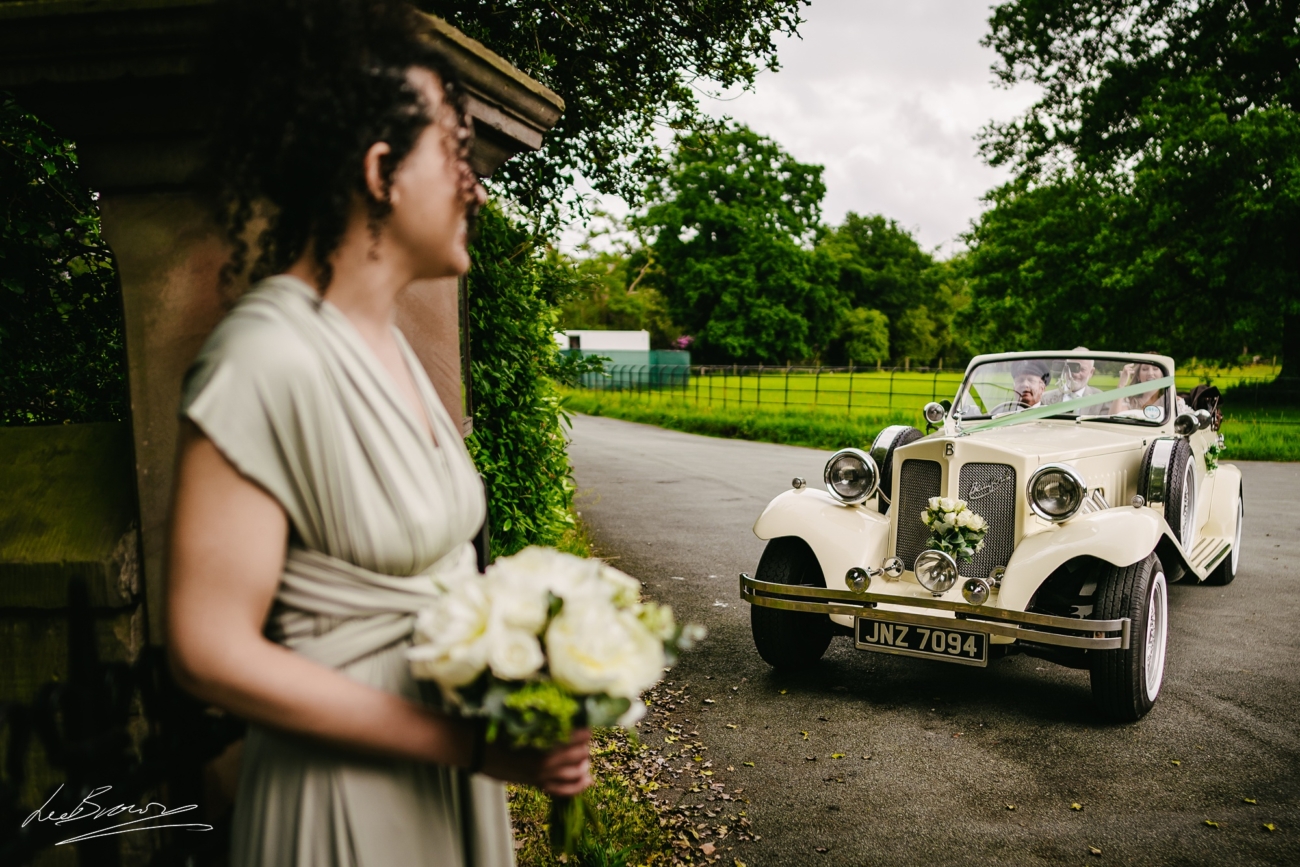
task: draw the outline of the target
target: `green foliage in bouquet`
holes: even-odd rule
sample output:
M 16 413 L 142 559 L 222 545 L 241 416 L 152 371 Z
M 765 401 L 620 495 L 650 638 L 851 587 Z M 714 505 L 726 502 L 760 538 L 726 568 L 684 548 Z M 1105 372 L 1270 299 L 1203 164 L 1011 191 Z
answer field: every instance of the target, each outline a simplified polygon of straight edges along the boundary
M 930 548 L 945 552 L 959 562 L 971 560 L 975 554 L 982 549 L 988 526 L 986 520 L 968 508 L 965 500 L 932 497 L 921 517 L 923 522 L 932 532 L 928 542 Z

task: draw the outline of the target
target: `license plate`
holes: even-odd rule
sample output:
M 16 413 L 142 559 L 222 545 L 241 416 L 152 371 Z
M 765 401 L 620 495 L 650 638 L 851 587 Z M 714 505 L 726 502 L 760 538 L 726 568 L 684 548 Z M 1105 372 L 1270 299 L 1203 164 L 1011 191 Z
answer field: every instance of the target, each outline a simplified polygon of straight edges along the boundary
M 988 637 L 986 633 L 889 622 L 859 616 L 857 620 L 856 644 L 858 648 L 872 651 L 927 658 L 983 667 L 988 665 Z

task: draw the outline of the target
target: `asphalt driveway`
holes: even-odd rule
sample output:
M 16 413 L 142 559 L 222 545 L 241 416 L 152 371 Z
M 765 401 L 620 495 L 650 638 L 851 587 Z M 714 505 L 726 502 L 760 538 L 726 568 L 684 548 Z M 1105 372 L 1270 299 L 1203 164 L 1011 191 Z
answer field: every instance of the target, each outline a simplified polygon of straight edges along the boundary
M 1101 722 L 1091 710 L 1088 675 L 1021 655 L 993 662 L 987 670 L 856 651 L 847 638 L 836 638 L 819 667 L 796 676 L 775 674 L 757 655 L 750 636 L 748 606 L 738 599 L 737 572 L 754 570 L 764 545 L 750 530 L 762 507 L 797 475 L 818 483 L 828 453 L 795 447 L 708 438 L 602 418 L 576 417 L 570 447 L 582 515 L 592 528 L 598 552 L 646 583 L 649 594 L 710 629 L 710 638 L 671 674 L 693 697 L 678 712 L 700 735 L 720 776 L 746 791 L 748 819 L 761 840 L 741 844 L 734 854 L 748 865 L 1039 864 L 1300 865 L 1300 576 L 1294 547 L 1300 540 L 1300 464 L 1243 463 L 1247 521 L 1239 577 L 1228 587 L 1172 585 L 1170 648 L 1162 696 L 1153 712 L 1136 725 L 1119 726 Z

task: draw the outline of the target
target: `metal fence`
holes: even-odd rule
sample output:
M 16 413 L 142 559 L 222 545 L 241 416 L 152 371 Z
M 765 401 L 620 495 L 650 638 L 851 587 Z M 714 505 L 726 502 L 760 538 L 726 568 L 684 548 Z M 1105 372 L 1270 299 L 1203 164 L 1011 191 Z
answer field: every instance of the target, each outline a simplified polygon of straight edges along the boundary
M 922 367 L 899 368 L 787 367 L 732 365 L 607 365 L 604 372 L 583 374 L 579 387 L 585 390 L 611 392 L 657 402 L 683 402 L 696 406 L 775 411 L 796 410 L 872 415 L 919 411 L 926 402 L 953 398 L 963 378 L 964 368 Z M 1197 368 L 1178 372 L 1177 385 L 1183 393 L 1202 383 L 1212 383 L 1227 393 L 1224 409 L 1233 418 L 1280 424 L 1300 424 L 1300 387 L 1276 381 L 1277 369 L 1245 374 L 1236 369 Z

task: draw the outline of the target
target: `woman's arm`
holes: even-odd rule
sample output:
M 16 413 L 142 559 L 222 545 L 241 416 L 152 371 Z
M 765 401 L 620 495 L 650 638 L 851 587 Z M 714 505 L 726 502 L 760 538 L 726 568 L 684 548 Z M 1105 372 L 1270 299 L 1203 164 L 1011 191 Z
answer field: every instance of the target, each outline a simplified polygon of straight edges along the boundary
M 184 424 L 173 507 L 167 593 L 167 644 L 172 672 L 181 686 L 202 699 L 250 721 L 368 753 L 464 767 L 472 760 L 474 726 L 359 682 L 266 639 L 261 631 L 283 571 L 289 523 L 277 500 L 242 476 L 192 423 Z M 573 794 L 587 786 L 587 736 L 581 734 L 567 747 L 546 754 L 489 748 L 486 769 L 495 776 L 536 785 L 556 794 Z

